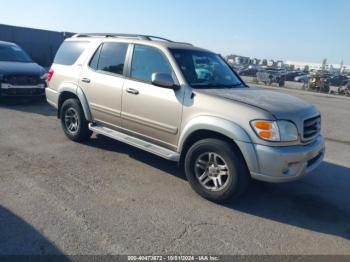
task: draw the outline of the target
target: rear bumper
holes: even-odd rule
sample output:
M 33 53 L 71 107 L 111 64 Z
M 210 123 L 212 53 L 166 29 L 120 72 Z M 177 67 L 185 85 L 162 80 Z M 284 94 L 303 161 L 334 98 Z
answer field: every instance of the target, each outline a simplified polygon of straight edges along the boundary
M 323 160 L 325 153 L 324 137 L 320 136 L 312 143 L 304 146 L 278 147 L 272 147 L 260 145 L 252 145 L 254 147 L 258 165 L 258 170 L 250 170 L 252 178 L 268 182 L 277 183 L 287 182 L 297 180 L 303 177 L 317 167 Z
M 58 99 L 59 95 L 58 92 L 55 91 L 49 87 L 48 86 L 45 90 L 46 98 L 48 103 L 52 106 L 56 108 L 58 107 Z

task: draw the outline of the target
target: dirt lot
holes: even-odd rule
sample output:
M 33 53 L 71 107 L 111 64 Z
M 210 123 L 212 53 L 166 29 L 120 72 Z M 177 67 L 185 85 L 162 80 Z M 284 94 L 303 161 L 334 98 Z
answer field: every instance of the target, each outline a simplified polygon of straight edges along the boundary
M 325 163 L 302 181 L 279 185 L 253 183 L 247 193 L 237 202 L 223 206 L 211 203 L 201 198 L 194 193 L 175 164 L 131 147 L 101 136 L 94 136 L 88 143 L 76 144 L 66 139 L 55 116 L 56 112 L 44 102 L 23 101 L 19 102 L 1 101 L 0 106 L 0 254 L 196 254 L 350 254 L 350 116 L 350 99 L 293 91 L 285 91 L 318 105 L 323 114 L 323 131 L 327 141 L 327 153 Z

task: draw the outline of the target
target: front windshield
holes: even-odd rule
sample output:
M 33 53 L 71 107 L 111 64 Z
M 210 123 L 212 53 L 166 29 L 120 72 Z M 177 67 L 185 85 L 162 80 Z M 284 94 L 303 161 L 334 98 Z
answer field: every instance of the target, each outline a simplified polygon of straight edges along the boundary
M 212 53 L 204 51 L 191 50 L 183 49 L 170 49 L 171 52 L 178 64 L 181 70 L 189 85 L 190 85 L 194 88 L 208 88 L 212 87 L 219 88 L 225 88 L 240 87 L 244 85 L 227 64 L 223 60 L 219 55 Z
M 32 61 L 28 55 L 20 48 L 18 46 L 12 45 L 0 45 L 0 61 L 13 62 L 32 62 Z

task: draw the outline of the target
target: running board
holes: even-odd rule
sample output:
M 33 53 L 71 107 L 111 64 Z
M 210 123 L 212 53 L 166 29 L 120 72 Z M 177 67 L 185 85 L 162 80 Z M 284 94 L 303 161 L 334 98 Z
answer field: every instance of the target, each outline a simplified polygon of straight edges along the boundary
M 180 157 L 180 154 L 176 152 L 160 146 L 142 140 L 125 134 L 100 125 L 95 125 L 90 123 L 89 125 L 89 129 L 94 132 L 98 134 L 104 135 L 111 138 L 119 141 L 133 146 L 141 149 L 164 158 L 173 161 L 179 161 Z

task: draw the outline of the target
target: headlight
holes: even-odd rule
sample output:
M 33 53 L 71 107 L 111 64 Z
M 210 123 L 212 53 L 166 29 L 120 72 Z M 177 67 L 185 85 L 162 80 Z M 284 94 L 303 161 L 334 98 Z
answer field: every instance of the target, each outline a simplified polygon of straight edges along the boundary
M 258 137 L 264 140 L 270 141 L 281 142 L 287 142 L 294 141 L 298 139 L 298 132 L 296 127 L 292 122 L 283 120 L 279 121 L 256 120 L 251 122 L 251 125 Z
M 289 121 L 277 121 L 277 124 L 279 128 L 280 135 L 281 141 L 294 141 L 298 139 L 298 131 L 296 125 Z

